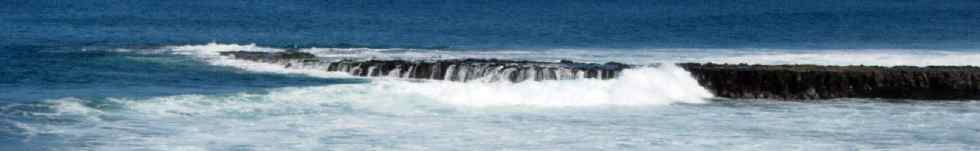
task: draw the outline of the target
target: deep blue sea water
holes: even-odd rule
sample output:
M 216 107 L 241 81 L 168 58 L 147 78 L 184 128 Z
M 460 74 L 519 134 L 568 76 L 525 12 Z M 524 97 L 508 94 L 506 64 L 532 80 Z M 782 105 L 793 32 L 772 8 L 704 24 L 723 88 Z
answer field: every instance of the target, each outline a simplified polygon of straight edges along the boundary
M 980 2 L 965 0 L 878 0 L 844 1 L 820 0 L 633 1 L 627 0 L 581 1 L 356 1 L 332 0 L 288 1 L 218 0 L 178 1 L 94 0 L 0 0 L 0 150 L 789 150 L 980 150 L 980 105 L 976 101 L 891 103 L 875 99 L 841 99 L 810 102 L 788 102 L 776 100 L 730 100 L 721 98 L 678 100 L 671 96 L 704 95 L 680 90 L 699 86 L 641 81 L 665 77 L 660 70 L 635 72 L 631 78 L 609 81 L 567 81 L 524 84 L 417 82 L 378 78 L 359 78 L 336 73 L 281 68 L 216 57 L 214 52 L 242 50 L 262 51 L 301 50 L 325 57 L 446 58 L 476 57 L 539 60 L 616 61 L 639 64 L 682 62 L 720 62 L 776 64 L 980 65 Z M 659 85 L 650 87 L 630 83 Z

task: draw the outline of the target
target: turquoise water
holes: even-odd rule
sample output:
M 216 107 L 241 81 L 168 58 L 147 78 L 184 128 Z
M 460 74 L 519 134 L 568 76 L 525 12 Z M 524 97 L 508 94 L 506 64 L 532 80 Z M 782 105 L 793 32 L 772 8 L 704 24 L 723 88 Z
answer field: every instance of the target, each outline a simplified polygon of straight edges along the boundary
M 780 100 L 736 100 L 713 97 L 694 84 L 684 82 L 686 71 L 674 68 L 639 69 L 613 80 L 582 80 L 517 83 L 466 83 L 358 77 L 309 69 L 292 69 L 219 57 L 217 51 L 305 51 L 321 57 L 410 59 L 493 58 L 548 61 L 563 59 L 590 62 L 615 61 L 636 64 L 707 62 L 778 64 L 959 65 L 980 65 L 979 4 L 971 1 L 733 1 L 701 2 L 679 1 L 492 1 L 474 2 L 452 1 L 171 1 L 36 1 L 0 0 L 0 116 L 0 150 L 790 150 L 980 150 L 979 104 L 975 101 L 924 102 L 911 100 L 843 99 L 795 102 Z

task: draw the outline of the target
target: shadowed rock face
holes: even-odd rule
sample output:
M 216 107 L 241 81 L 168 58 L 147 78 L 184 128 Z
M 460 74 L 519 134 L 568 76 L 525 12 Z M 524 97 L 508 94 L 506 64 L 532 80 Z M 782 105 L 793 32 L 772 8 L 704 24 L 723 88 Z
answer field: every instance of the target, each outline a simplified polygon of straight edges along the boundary
M 967 99 L 980 99 L 980 68 L 967 66 L 897 67 L 855 66 L 780 65 L 728 65 L 687 63 L 679 65 L 692 73 L 702 86 L 707 87 L 717 96 L 733 98 L 762 98 L 785 99 L 820 99 L 850 97 L 855 98 L 929 99 L 942 99 L 946 100 Z
M 961 100 L 980 99 L 980 67 L 958 66 L 906 67 L 790 65 L 701 64 L 695 63 L 683 63 L 678 65 L 690 72 L 699 83 L 719 97 L 736 98 L 758 98 L 796 100 L 842 98 L 883 98 L 933 100 Z M 301 52 L 284 52 L 274 53 L 238 51 L 234 52 L 222 52 L 221 55 L 252 61 L 282 64 L 287 67 L 315 68 L 320 70 L 345 72 L 359 76 L 383 76 L 404 78 L 461 81 L 498 81 L 505 80 L 513 82 L 551 80 L 563 80 L 589 78 L 594 79 L 609 79 L 617 77 L 623 70 L 635 66 L 612 62 L 603 64 L 587 63 L 579 63 L 570 61 L 550 62 L 521 61 L 486 59 L 470 59 L 419 61 L 389 60 L 368 60 L 364 61 L 350 60 L 329 61 L 321 60 L 310 54 Z

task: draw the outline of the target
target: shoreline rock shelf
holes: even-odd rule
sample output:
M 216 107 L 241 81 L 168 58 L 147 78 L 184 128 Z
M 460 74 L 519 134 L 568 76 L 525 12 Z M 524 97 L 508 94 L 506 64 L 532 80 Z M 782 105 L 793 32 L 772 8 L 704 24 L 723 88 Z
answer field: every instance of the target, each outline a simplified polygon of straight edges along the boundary
M 283 64 L 288 67 L 318 68 L 322 70 L 345 72 L 358 76 L 384 76 L 405 78 L 462 81 L 489 81 L 487 82 L 506 80 L 513 82 L 552 80 L 566 80 L 587 78 L 592 79 L 613 79 L 624 69 L 630 68 L 630 65 L 612 62 L 603 64 L 589 63 L 581 63 L 569 61 L 551 62 L 521 61 L 489 59 L 460 59 L 429 61 L 381 60 L 322 60 L 308 53 L 296 52 L 280 52 L 276 53 L 236 51 L 234 52 L 221 52 L 221 55 L 233 57 L 239 59 L 260 62 Z
M 902 66 L 891 67 L 871 66 L 780 65 L 715 64 L 709 63 L 681 63 L 677 65 L 690 72 L 699 83 L 717 96 L 729 98 L 747 98 L 801 100 L 841 98 L 876 98 L 932 100 L 980 100 L 980 68 L 971 66 L 932 66 L 924 67 Z M 543 62 L 488 59 L 462 59 L 419 61 L 391 60 L 322 60 L 309 53 L 299 52 L 278 52 L 274 53 L 262 52 L 230 51 L 220 55 L 251 61 L 282 64 L 287 67 L 319 68 L 323 70 L 345 72 L 359 76 L 383 76 L 407 78 L 459 81 L 497 81 L 506 80 L 514 82 L 550 80 L 593 79 L 611 79 L 617 77 L 623 70 L 639 66 L 612 62 L 602 64 L 594 63 L 583 63 L 563 60 L 559 62 Z
M 733 98 L 747 98 L 798 99 L 861 98 L 916 99 L 925 100 L 955 100 L 980 99 L 980 68 L 967 66 L 942 66 L 920 67 L 899 66 L 895 67 L 865 66 L 828 66 L 806 65 L 749 65 L 703 64 L 688 63 L 678 64 L 693 74 L 702 86 L 706 87 L 718 96 Z

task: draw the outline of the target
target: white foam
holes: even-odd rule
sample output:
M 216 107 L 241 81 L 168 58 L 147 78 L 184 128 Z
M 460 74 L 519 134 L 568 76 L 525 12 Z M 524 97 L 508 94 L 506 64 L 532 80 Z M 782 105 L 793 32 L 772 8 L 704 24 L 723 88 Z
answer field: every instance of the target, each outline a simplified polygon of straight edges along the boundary
M 408 60 L 423 59 L 491 58 L 545 61 L 570 60 L 590 62 L 604 62 L 613 61 L 634 64 L 653 64 L 669 62 L 699 62 L 767 64 L 809 64 L 832 65 L 872 65 L 895 66 L 900 65 L 917 66 L 940 65 L 971 65 L 980 66 L 980 55 L 980 51 L 970 50 L 960 50 L 956 51 L 921 49 L 817 49 L 807 50 L 785 49 L 755 49 L 749 48 L 727 49 L 660 48 L 612 49 L 593 48 L 589 49 L 498 49 L 476 50 L 450 50 L 387 48 L 383 49 L 369 48 L 314 48 L 299 49 L 299 51 L 311 53 L 319 57 L 332 58 L 348 58 L 365 59 L 369 58 L 384 59 L 403 59 Z M 285 49 L 257 46 L 253 44 L 230 44 L 211 43 L 202 45 L 188 45 L 165 47 L 171 51 L 178 54 L 213 57 L 222 51 L 255 51 L 272 52 L 285 51 Z
M 343 147 L 324 143 L 320 140 L 346 130 L 357 129 L 359 134 L 342 134 L 352 135 L 387 136 L 394 133 L 402 133 L 384 121 L 392 116 L 403 118 L 436 116 L 452 110 L 478 109 L 482 107 L 528 106 L 537 108 L 552 107 L 611 105 L 615 106 L 660 105 L 682 102 L 687 103 L 700 103 L 712 95 L 698 86 L 688 73 L 670 64 L 659 67 L 632 69 L 623 72 L 623 77 L 613 80 L 575 80 L 511 83 L 469 83 L 438 81 L 416 82 L 393 79 L 378 79 L 368 84 L 349 84 L 307 87 L 294 87 L 273 89 L 266 93 L 243 93 L 224 95 L 182 95 L 157 97 L 146 99 L 111 98 L 106 101 L 114 105 L 111 110 L 100 109 L 84 104 L 85 100 L 70 98 L 49 101 L 55 111 L 49 117 L 65 117 L 73 119 L 91 119 L 78 126 L 49 125 L 41 123 L 21 126 L 33 133 L 58 135 L 70 142 L 83 141 L 92 143 L 91 150 L 224 150 L 243 146 L 256 150 L 312 150 Z M 401 125 L 415 128 L 439 125 Z M 395 146 L 396 150 L 419 147 L 411 146 Z M 350 148 L 361 148 L 366 146 L 351 144 Z M 409 121 L 395 124 L 414 124 Z
M 418 82 L 380 78 L 365 86 L 392 94 L 396 92 L 403 95 L 423 96 L 441 102 L 460 105 L 475 106 L 520 105 L 543 106 L 633 105 L 642 104 L 668 104 L 677 102 L 694 103 L 701 102 L 712 95 L 703 88 L 685 71 L 669 64 L 650 68 L 631 69 L 624 71 L 622 75 L 612 80 L 570 80 L 515 83 L 499 82 L 471 82 L 467 83 L 438 81 Z M 863 50 L 857 51 L 827 50 L 795 51 L 764 49 L 650 49 L 628 50 L 593 50 L 571 49 L 537 50 L 456 51 L 405 49 L 334 48 L 310 48 L 300 50 L 312 53 L 320 57 L 402 58 L 454 57 L 467 58 L 501 58 L 539 60 L 572 58 L 597 62 L 610 61 L 655 63 L 672 62 L 705 62 L 728 63 L 778 64 L 883 65 L 888 66 L 899 65 L 980 65 L 980 53 L 966 52 L 903 50 Z M 246 45 L 209 43 L 205 45 L 193 45 L 168 47 L 172 52 L 203 58 L 213 65 L 231 66 L 252 71 L 293 74 L 305 74 L 320 77 L 352 77 L 344 73 L 323 71 L 318 69 L 284 68 L 280 65 L 260 63 L 231 59 L 217 54 L 222 51 L 254 51 L 273 52 L 284 51 L 283 49 Z
M 320 70 L 315 68 L 285 68 L 279 64 L 264 63 L 233 59 L 229 58 L 221 57 L 220 58 L 210 59 L 206 61 L 212 65 L 222 66 L 226 66 L 233 67 L 243 69 L 254 72 L 272 73 L 287 74 L 300 74 L 307 75 L 315 77 L 328 78 L 362 78 L 360 77 L 354 77 L 347 73 L 341 72 L 329 72 L 324 70 Z
M 139 99 L 115 98 L 104 104 L 91 104 L 79 99 L 60 99 L 51 101 L 51 107 L 57 114 L 49 119 L 79 119 L 73 116 L 107 119 L 58 122 L 42 120 L 16 125 L 18 129 L 30 132 L 40 144 L 52 142 L 58 150 L 322 150 L 449 150 L 461 147 L 483 149 L 538 149 L 558 146 L 564 150 L 613 149 L 640 149 L 647 150 L 697 148 L 716 149 L 723 148 L 776 150 L 789 147 L 820 148 L 834 148 L 879 143 L 875 138 L 892 138 L 900 142 L 868 147 L 919 150 L 929 148 L 960 149 L 964 146 L 971 147 L 974 134 L 977 105 L 956 103 L 946 105 L 926 104 L 804 103 L 764 102 L 760 105 L 721 105 L 621 108 L 592 108 L 509 110 L 462 108 L 440 104 L 429 95 L 410 90 L 396 91 L 409 87 L 402 81 L 389 81 L 376 84 L 340 85 L 273 89 L 266 93 L 246 93 L 222 95 L 184 95 Z M 639 70 L 633 75 L 674 74 L 668 68 Z M 951 143 L 940 145 L 909 138 L 916 136 L 938 139 Z M 620 81 L 623 82 L 647 81 L 654 83 L 677 79 Z M 838 134 L 834 135 L 811 135 L 815 132 Z M 653 77 L 634 77 L 629 79 L 644 79 Z M 416 83 L 422 85 L 448 83 Z M 776 131 L 767 134 L 759 130 Z M 643 92 L 651 89 L 634 89 Z
M 611 80 L 601 80 L 591 79 L 540 81 L 513 83 L 505 82 L 470 82 L 466 83 L 438 81 L 423 83 L 415 83 L 391 81 L 386 81 L 382 83 L 398 83 L 391 86 L 396 88 L 387 91 L 411 94 L 419 94 L 435 100 L 452 104 L 471 106 L 509 106 L 513 105 L 558 107 L 571 106 L 626 105 L 662 105 L 674 103 L 701 103 L 714 96 L 702 87 L 684 70 L 672 65 L 664 65 L 659 67 L 631 69 L 623 71 L 622 76 Z
M 703 88 L 684 70 L 672 65 L 665 65 L 657 67 L 625 70 L 622 75 L 612 80 L 570 80 L 515 83 L 499 82 L 492 83 L 482 82 L 471 82 L 467 83 L 438 81 L 412 82 L 387 78 L 378 78 L 367 86 L 387 93 L 428 97 L 432 100 L 446 103 L 471 106 L 523 105 L 540 106 L 568 106 L 666 104 L 678 102 L 697 103 L 711 97 L 710 93 Z M 458 51 L 409 49 L 333 48 L 307 48 L 299 51 L 310 52 L 320 57 L 355 58 L 429 58 L 496 58 L 534 60 L 564 59 L 583 60 L 596 62 L 615 61 L 636 63 L 693 62 L 774 64 L 885 65 L 979 65 L 980 53 L 918 50 L 858 50 L 854 51 L 834 50 L 808 50 L 736 49 L 669 49 L 601 50 L 577 49 Z M 209 43 L 205 45 L 193 45 L 169 47 L 173 52 L 203 58 L 213 65 L 231 66 L 252 71 L 293 74 L 305 74 L 320 77 L 352 77 L 344 73 L 323 71 L 318 69 L 284 68 L 280 65 L 260 63 L 232 59 L 217 55 L 222 51 L 254 51 L 273 52 L 284 51 L 283 49 L 246 45 Z
M 200 56 L 218 56 L 219 52 L 228 51 L 244 51 L 267 52 L 277 52 L 286 51 L 283 49 L 257 46 L 256 44 L 224 44 L 216 43 L 212 42 L 207 44 L 201 45 L 184 45 L 164 47 L 165 50 L 168 50 L 177 54 L 189 55 Z
M 676 106 L 672 108 L 615 108 L 607 110 L 548 110 L 554 107 L 585 106 L 655 106 L 674 103 L 700 103 L 712 95 L 696 84 L 687 72 L 675 66 L 668 65 L 625 70 L 618 78 L 611 80 L 571 80 L 513 83 L 469 83 L 434 81 L 415 82 L 397 79 L 375 79 L 370 83 L 269 89 L 267 93 L 246 93 L 215 95 L 187 95 L 167 96 L 144 99 L 112 98 L 97 107 L 91 105 L 92 101 L 70 98 L 52 100 L 47 103 L 55 111 L 29 114 L 52 119 L 72 119 L 58 122 L 42 120 L 29 123 L 15 123 L 22 135 L 47 137 L 54 136 L 59 139 L 41 141 L 64 141 L 63 150 L 369 150 L 450 150 L 462 147 L 487 150 L 556 148 L 560 150 L 620 150 L 624 149 L 657 150 L 696 148 L 714 149 L 729 148 L 752 150 L 789 147 L 806 148 L 853 146 L 878 143 L 875 138 L 910 138 L 921 136 L 958 145 L 954 138 L 972 138 L 974 133 L 964 133 L 975 127 L 975 105 L 949 105 L 962 108 L 930 108 L 926 105 L 860 104 L 825 105 L 819 104 L 805 104 L 750 106 Z M 227 65 L 254 71 L 284 73 L 319 74 L 305 69 L 286 69 L 281 66 L 232 60 L 218 56 L 217 51 L 234 51 L 240 49 L 279 50 L 246 45 L 209 44 L 205 45 L 172 47 L 174 52 L 202 58 L 217 65 Z M 471 110 L 506 108 L 511 106 L 530 106 L 534 108 L 545 108 L 543 112 L 482 114 Z M 944 147 L 919 140 L 890 139 L 886 146 L 914 146 L 911 150 Z M 778 56 L 778 54 L 759 54 L 742 57 L 750 62 L 755 57 Z M 822 56 L 811 60 L 827 60 L 837 56 Z M 924 131 L 908 132 L 910 126 Z M 759 130 L 771 130 L 775 133 L 759 133 Z M 809 135 L 815 132 L 835 135 Z M 790 55 L 783 59 L 801 59 Z M 725 59 L 722 54 L 717 54 L 716 59 Z M 775 59 L 761 62 L 775 62 L 781 59 Z M 868 59 L 890 59 L 873 57 Z
M 665 65 L 658 67 L 625 70 L 622 77 L 611 80 L 570 80 L 512 83 L 506 82 L 472 82 L 468 83 L 437 81 L 419 82 L 385 79 L 380 78 L 364 87 L 377 87 L 372 90 L 401 95 L 414 95 L 426 97 L 436 101 L 460 105 L 475 106 L 523 105 L 542 106 L 579 106 L 602 105 L 645 105 L 656 104 L 661 105 L 676 102 L 696 103 L 703 102 L 703 99 L 712 97 L 708 91 L 700 87 L 694 79 L 684 70 L 672 65 Z M 327 77 L 350 76 L 344 73 L 334 72 L 325 72 L 317 69 L 285 68 L 280 65 L 261 63 L 232 59 L 217 55 L 222 51 L 236 51 L 241 50 L 271 52 L 283 51 L 279 49 L 259 47 L 254 45 L 216 44 L 212 43 L 205 45 L 194 45 L 169 47 L 172 51 L 201 58 L 214 65 L 238 67 L 252 71 L 279 73 L 292 73 L 305 74 L 320 77 Z M 349 52 L 355 52 L 359 55 L 392 51 L 392 49 L 359 49 L 353 48 L 337 49 L 312 48 L 302 50 L 316 54 L 322 57 L 336 57 L 329 54 L 336 53 L 345 54 Z M 527 53 L 512 51 L 507 54 L 525 54 Z M 372 98 L 382 98 L 385 96 L 379 95 Z
M 253 44 L 242 45 L 238 44 L 229 44 L 209 43 L 202 45 L 191 45 L 171 46 L 162 48 L 163 51 L 169 52 L 174 54 L 185 55 L 198 58 L 212 65 L 234 67 L 244 69 L 255 72 L 276 73 L 285 74 L 303 74 L 312 76 L 325 78 L 338 77 L 353 78 L 349 74 L 338 72 L 328 72 L 321 70 L 305 68 L 283 68 L 282 65 L 272 64 L 233 59 L 229 57 L 220 55 L 220 52 L 231 51 L 244 51 L 267 52 L 279 52 L 286 51 L 283 49 L 257 46 Z

